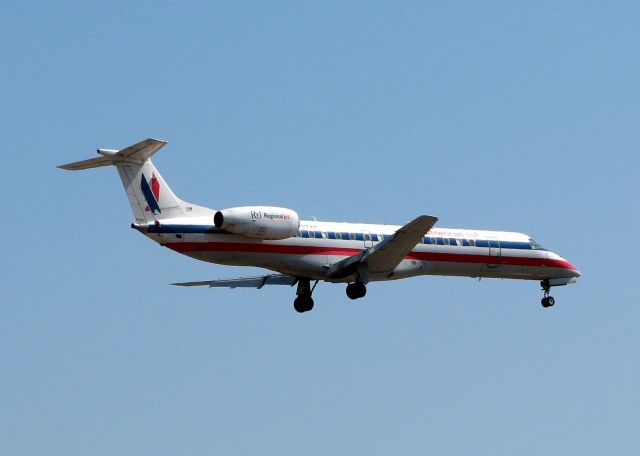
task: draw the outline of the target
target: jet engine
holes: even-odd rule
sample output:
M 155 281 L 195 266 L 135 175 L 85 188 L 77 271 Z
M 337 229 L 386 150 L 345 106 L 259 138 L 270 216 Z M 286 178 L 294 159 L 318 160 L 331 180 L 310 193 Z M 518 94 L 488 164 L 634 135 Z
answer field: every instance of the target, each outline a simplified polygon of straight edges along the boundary
M 270 240 L 279 240 L 289 238 L 297 235 L 299 228 L 299 216 L 295 211 L 285 208 L 265 206 L 248 206 L 231 208 L 218 211 L 214 214 L 214 225 L 218 228 L 236 234 L 259 239 Z

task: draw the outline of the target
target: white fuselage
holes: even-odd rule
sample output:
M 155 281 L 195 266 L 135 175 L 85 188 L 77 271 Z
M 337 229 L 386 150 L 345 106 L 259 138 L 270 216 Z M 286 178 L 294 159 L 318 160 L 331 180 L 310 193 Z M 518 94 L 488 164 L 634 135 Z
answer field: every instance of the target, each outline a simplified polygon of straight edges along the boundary
M 281 240 L 263 240 L 232 234 L 216 229 L 208 218 L 165 220 L 161 225 L 135 225 L 138 230 L 162 245 L 193 258 L 217 264 L 261 267 L 284 274 L 316 280 L 326 280 L 332 282 L 351 282 L 355 275 L 331 279 L 327 274 L 331 265 L 375 245 L 398 230 L 400 226 L 310 221 L 301 221 L 297 236 Z M 575 266 L 555 253 L 541 248 L 526 234 L 512 232 L 433 228 L 392 271 L 381 274 L 370 273 L 364 268 L 358 269 L 358 277 L 366 282 L 397 279 L 420 275 L 438 275 L 541 280 L 549 279 L 561 284 L 570 282 L 580 275 Z

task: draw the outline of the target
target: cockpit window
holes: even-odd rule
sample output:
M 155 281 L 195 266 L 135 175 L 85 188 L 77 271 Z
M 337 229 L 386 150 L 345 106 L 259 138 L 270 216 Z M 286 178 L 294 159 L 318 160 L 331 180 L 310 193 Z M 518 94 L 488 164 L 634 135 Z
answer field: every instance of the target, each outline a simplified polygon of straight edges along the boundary
M 534 240 L 530 238 L 529 240 L 531 247 L 532 250 L 544 250 L 544 248 Z

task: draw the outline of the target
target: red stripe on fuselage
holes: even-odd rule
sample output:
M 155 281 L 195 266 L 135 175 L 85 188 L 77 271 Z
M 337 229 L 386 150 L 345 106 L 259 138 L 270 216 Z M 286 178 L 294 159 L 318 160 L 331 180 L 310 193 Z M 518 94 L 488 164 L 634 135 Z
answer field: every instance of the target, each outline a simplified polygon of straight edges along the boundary
M 173 250 L 185 254 L 199 252 L 228 252 L 261 253 L 292 255 L 324 255 L 348 257 L 360 253 L 361 249 L 333 247 L 306 246 L 273 244 L 234 243 L 230 242 L 172 242 L 163 245 Z M 569 262 L 564 260 L 530 257 L 496 256 L 469 254 L 426 252 L 411 252 L 404 258 L 411 260 L 445 262 L 451 262 L 505 265 L 554 267 L 573 270 L 577 268 Z

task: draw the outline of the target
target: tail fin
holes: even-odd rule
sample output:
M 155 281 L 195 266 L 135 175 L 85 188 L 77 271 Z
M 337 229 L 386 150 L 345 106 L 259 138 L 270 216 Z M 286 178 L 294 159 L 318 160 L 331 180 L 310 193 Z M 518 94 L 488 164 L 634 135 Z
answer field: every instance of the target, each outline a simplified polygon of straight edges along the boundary
M 147 139 L 136 144 L 119 151 L 106 149 L 97 149 L 101 157 L 71 163 L 59 166 L 59 168 L 69 170 L 80 170 L 113 165 L 117 168 L 130 203 L 136 222 L 141 223 L 178 217 L 197 215 L 203 215 L 201 210 L 212 211 L 184 202 L 175 195 L 149 158 L 167 143 L 167 142 L 154 139 Z

